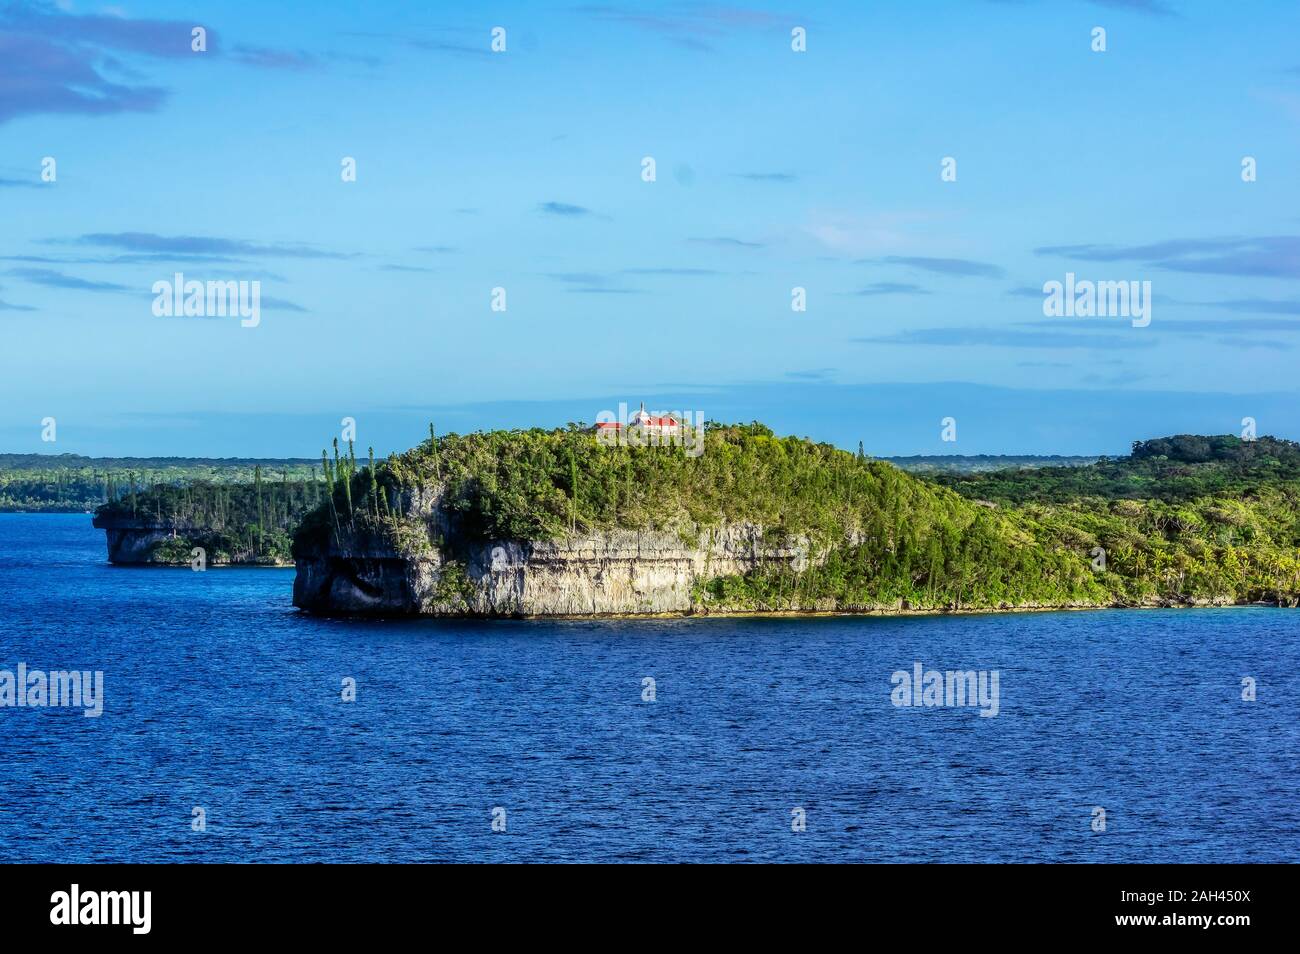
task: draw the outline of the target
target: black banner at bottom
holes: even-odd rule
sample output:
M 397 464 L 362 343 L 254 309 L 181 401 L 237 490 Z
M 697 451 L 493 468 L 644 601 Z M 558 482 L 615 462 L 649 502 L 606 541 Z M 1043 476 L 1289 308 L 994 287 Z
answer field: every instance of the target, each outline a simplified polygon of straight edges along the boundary
M 935 933 L 939 940 L 1052 935 L 1163 936 L 1181 942 L 1196 936 L 1220 942 L 1255 939 L 1286 927 L 1294 871 L 1286 866 L 1218 865 L 875 866 L 870 872 L 826 869 L 814 875 L 715 871 L 708 883 L 698 882 L 690 871 L 672 873 L 672 881 L 606 872 L 603 886 L 587 886 L 582 872 L 573 872 L 577 893 L 561 895 L 569 873 L 551 873 L 538 884 L 526 873 L 463 865 L 454 877 L 419 866 L 167 865 L 0 865 L 0 916 L 7 940 L 36 935 L 45 939 L 150 941 L 273 939 L 347 941 L 448 924 L 477 924 L 494 936 L 503 928 L 551 933 L 561 926 L 570 937 L 601 936 L 621 924 L 633 937 L 647 930 L 663 939 L 680 930 L 685 916 L 736 938 L 754 930 L 767 931 L 774 918 L 811 936 L 844 924 L 871 937 Z

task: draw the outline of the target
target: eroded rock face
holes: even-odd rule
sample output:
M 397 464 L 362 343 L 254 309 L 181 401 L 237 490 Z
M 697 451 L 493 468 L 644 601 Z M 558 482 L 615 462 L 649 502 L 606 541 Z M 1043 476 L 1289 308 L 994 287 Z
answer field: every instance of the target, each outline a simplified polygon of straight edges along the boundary
M 411 615 L 551 616 L 671 614 L 690 611 L 694 585 L 714 577 L 743 573 L 761 564 L 805 569 L 808 560 L 805 541 L 783 546 L 764 541 L 761 527 L 739 525 L 703 533 L 692 541 L 664 532 L 613 531 L 552 541 L 505 541 L 453 548 L 461 555 L 453 560 L 437 545 L 404 555 L 375 540 L 331 542 L 322 550 L 299 555 L 294 591 L 294 605 L 317 612 Z
M 106 529 L 106 538 L 109 562 L 123 564 L 147 563 L 153 562 L 154 548 L 163 541 L 171 537 L 171 531 L 119 529 Z
M 136 520 L 125 520 L 118 517 L 96 515 L 91 522 L 94 527 L 105 530 L 109 562 L 117 564 L 144 564 L 154 562 L 153 553 L 158 544 L 174 536 L 176 532 L 172 527 L 143 518 Z
M 327 557 L 315 560 L 298 560 L 293 593 L 293 605 L 321 612 L 399 615 L 413 612 L 409 568 L 406 562 L 395 556 L 381 559 Z
M 618 531 L 551 542 L 511 543 L 482 548 L 469 560 L 468 575 L 474 586 L 469 605 L 475 613 L 534 615 L 646 614 L 685 612 L 691 608 L 694 584 L 713 577 L 743 573 L 764 562 L 801 566 L 807 561 L 803 550 L 764 546 L 759 528 L 739 525 L 688 543 L 675 535 L 663 533 Z

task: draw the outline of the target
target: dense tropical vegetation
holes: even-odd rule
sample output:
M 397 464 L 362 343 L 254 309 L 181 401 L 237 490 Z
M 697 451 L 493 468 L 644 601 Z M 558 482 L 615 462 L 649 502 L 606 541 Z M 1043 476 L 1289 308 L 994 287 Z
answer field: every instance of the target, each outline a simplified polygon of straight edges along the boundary
M 693 457 L 681 447 L 605 446 L 578 424 L 559 430 L 502 431 L 435 437 L 403 455 L 359 467 L 351 456 L 323 461 L 327 486 L 325 503 L 307 516 L 295 539 L 295 550 L 350 545 L 377 536 L 399 549 L 429 545 L 427 516 L 417 504 L 438 487 L 449 526 L 438 542 L 451 552 L 489 541 L 551 539 L 569 534 L 618 528 L 668 531 L 692 541 L 736 522 L 760 525 L 771 544 L 803 548 L 812 558 L 801 573 L 779 560 L 747 574 L 707 579 L 696 594 L 700 609 L 988 608 L 1002 606 L 1275 601 L 1294 606 L 1300 593 L 1299 456 L 1288 441 L 1177 437 L 1135 444 L 1133 457 L 1076 467 L 916 478 L 887 463 L 794 437 L 780 438 L 758 424 L 708 426 L 703 454 Z
M 1134 442 L 1130 458 L 1102 459 L 1089 467 L 1050 467 L 1010 469 L 985 473 L 937 473 L 933 479 L 968 497 L 1009 503 L 1082 501 L 1089 498 L 1178 501 L 1191 501 L 1205 496 L 1250 494 L 1300 481 L 1300 444 L 1270 437 L 1248 440 L 1229 435 L 1206 437 L 1180 434 L 1174 437 Z

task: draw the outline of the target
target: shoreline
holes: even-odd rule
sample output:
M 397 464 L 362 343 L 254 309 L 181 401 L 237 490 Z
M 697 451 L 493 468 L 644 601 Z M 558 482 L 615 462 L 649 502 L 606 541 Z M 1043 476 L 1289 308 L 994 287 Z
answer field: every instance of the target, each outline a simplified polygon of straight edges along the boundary
M 670 620 L 843 618 L 865 617 L 888 618 L 991 615 L 1114 610 L 1190 610 L 1264 608 L 1284 610 L 1298 608 L 1265 601 L 1223 603 L 1165 603 L 1041 606 L 956 609 L 895 609 L 808 611 L 737 611 L 624 614 L 485 615 L 481 614 L 449 614 L 321 612 L 295 607 L 301 615 L 325 619 L 441 621 L 516 621 L 521 622 L 572 621 L 659 621 Z
M 295 566 L 292 562 L 284 563 L 230 562 L 214 563 L 209 562 L 204 571 L 214 569 L 291 569 Z M 193 569 L 189 563 L 139 562 L 117 562 L 110 560 L 106 560 L 103 565 L 115 568 L 126 569 Z

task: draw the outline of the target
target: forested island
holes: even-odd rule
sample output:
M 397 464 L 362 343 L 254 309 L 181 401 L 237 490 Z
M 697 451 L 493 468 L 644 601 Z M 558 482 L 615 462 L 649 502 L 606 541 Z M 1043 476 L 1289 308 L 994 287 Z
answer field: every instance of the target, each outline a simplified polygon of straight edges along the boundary
M 291 564 L 291 537 L 307 513 L 321 503 L 323 484 L 316 479 L 290 480 L 287 471 L 281 471 L 278 479 L 264 479 L 260 465 L 255 465 L 251 483 L 200 481 L 153 484 L 139 491 L 133 485 L 97 508 L 93 521 L 95 527 L 106 530 L 109 559 L 113 563 L 190 565 L 199 547 L 204 565 L 242 564 L 282 566 Z
M 207 564 L 297 565 L 295 603 L 316 612 L 501 616 L 964 611 L 1055 607 L 1268 604 L 1295 606 L 1300 593 L 1300 445 L 1283 439 L 1185 435 L 1136 442 L 1127 458 L 1017 458 L 1022 465 L 987 469 L 986 459 L 928 458 L 921 472 L 800 438 L 779 436 L 757 424 L 707 426 L 701 455 L 680 446 L 607 446 L 585 426 L 434 436 L 408 452 L 379 461 L 337 444 L 318 461 L 167 462 L 173 473 L 131 478 L 144 468 L 90 468 L 98 477 L 95 525 L 105 529 L 113 562 L 190 565 L 195 546 L 203 548 Z M 66 500 L 91 491 L 69 478 L 52 482 Z
M 106 530 L 112 562 L 190 565 L 194 547 L 203 547 L 206 562 L 217 565 L 232 563 L 290 565 L 291 535 L 307 511 L 320 503 L 321 484 L 316 461 L 301 459 L 218 458 L 93 458 L 76 455 L 0 454 L 0 512 L 95 513 L 95 526 Z
M 314 612 L 502 616 L 965 611 L 1059 607 L 1219 605 L 1261 602 L 1294 607 L 1300 591 L 1300 447 L 1288 440 L 1182 436 L 1136 443 L 1131 457 L 1087 465 L 917 477 L 881 461 L 753 425 L 709 425 L 702 454 L 693 457 L 681 446 L 607 446 L 584 427 L 435 436 L 409 452 L 345 475 L 327 474 L 332 489 L 294 535 L 295 604 Z
M 165 459 L 179 473 L 170 480 L 152 479 L 143 486 L 134 477 L 124 483 L 106 471 L 103 502 L 94 509 L 93 525 L 106 531 L 109 558 L 112 563 L 191 566 L 199 547 L 204 566 L 243 565 L 292 566 L 292 537 L 307 515 L 324 501 L 332 489 L 346 499 L 359 467 L 351 442 L 343 453 L 335 440 L 333 462 L 323 453 L 319 463 L 300 460 L 229 460 Z M 139 458 L 126 460 L 138 467 L 126 472 L 131 475 L 138 473 Z M 376 463 L 371 449 L 368 468 L 373 471 Z

